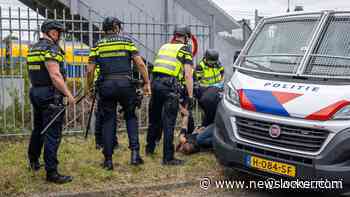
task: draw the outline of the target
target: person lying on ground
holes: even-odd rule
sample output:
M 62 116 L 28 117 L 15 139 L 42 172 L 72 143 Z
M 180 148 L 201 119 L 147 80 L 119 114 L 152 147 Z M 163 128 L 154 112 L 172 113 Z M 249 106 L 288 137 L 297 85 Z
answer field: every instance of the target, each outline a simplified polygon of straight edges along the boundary
M 196 128 L 194 132 L 191 134 L 187 135 L 181 134 L 180 136 L 179 143 L 176 148 L 176 151 L 185 154 L 191 154 L 203 151 L 207 151 L 212 149 L 212 139 L 214 128 L 214 124 L 211 124 L 207 127 L 202 127 Z

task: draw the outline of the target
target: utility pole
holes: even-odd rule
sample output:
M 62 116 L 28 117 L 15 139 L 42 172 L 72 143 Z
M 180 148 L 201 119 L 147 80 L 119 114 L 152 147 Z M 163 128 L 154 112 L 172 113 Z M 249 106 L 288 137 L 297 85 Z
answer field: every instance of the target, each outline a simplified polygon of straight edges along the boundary
M 164 34 L 166 34 L 164 42 L 167 42 L 169 38 L 168 37 L 169 26 L 168 28 L 169 20 L 169 2 L 168 0 L 164 0 L 164 21 L 165 27 L 164 25 L 164 30 L 166 33 Z
M 290 0 L 288 0 L 288 4 L 287 13 L 290 12 Z
M 255 8 L 254 17 L 255 15 L 254 22 L 255 27 L 258 23 L 260 19 L 259 15 L 258 14 L 258 10 L 256 9 Z

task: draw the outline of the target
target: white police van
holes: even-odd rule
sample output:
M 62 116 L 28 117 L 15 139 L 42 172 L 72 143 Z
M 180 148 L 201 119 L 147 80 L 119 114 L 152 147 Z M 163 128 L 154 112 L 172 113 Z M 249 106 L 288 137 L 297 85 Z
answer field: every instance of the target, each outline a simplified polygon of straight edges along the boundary
M 224 166 L 266 177 L 290 178 L 314 180 L 319 179 L 329 179 L 343 180 L 343 186 L 350 184 L 350 12 L 323 11 L 311 13 L 300 12 L 262 19 L 243 49 L 235 63 L 235 72 L 225 88 L 225 95 L 217 110 L 213 143 L 216 157 Z

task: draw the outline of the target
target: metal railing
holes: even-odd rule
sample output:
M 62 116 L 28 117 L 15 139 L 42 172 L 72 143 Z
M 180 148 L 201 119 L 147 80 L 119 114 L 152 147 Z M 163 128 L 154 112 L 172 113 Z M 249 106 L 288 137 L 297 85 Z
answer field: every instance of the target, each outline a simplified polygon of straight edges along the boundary
M 37 41 L 40 36 L 39 32 L 41 23 L 48 18 L 59 20 L 64 24 L 67 30 L 64 41 L 60 43 L 66 53 L 65 58 L 65 68 L 68 73 L 68 78 L 67 82 L 73 93 L 77 93 L 80 88 L 84 88 L 85 71 L 88 60 L 89 49 L 93 43 L 102 37 L 101 26 L 101 20 L 87 19 L 81 16 L 71 15 L 67 10 L 46 10 L 42 12 L 38 10 L 5 8 L 0 8 L 0 135 L 17 134 L 26 134 L 30 133 L 33 123 L 33 111 L 30 103 L 28 94 L 30 85 L 26 68 L 26 56 L 31 45 Z M 141 22 L 136 18 L 132 21 L 126 21 L 123 28 L 124 33 L 132 38 L 139 49 L 141 54 L 146 60 L 147 65 L 151 65 L 154 59 L 156 52 L 165 41 L 171 37 L 173 29 L 178 24 L 168 24 L 149 22 Z M 81 131 L 85 128 L 87 120 L 87 116 L 91 103 L 90 99 L 84 99 L 84 101 L 77 105 L 69 108 L 66 112 L 65 127 L 67 132 L 72 132 Z M 209 39 L 209 27 L 204 25 L 194 24 L 189 23 L 200 44 L 199 53 L 200 55 L 208 45 Z M 140 127 L 146 128 L 148 125 L 148 99 L 144 99 L 142 107 L 138 111 L 139 123 Z M 195 111 L 196 123 L 201 119 L 200 110 L 197 105 Z M 123 121 L 117 125 L 123 130 L 125 125 Z M 195 58 L 195 63 L 199 62 L 199 54 Z M 38 13 L 46 13 L 43 16 Z M 122 116 L 118 115 L 120 121 Z M 170 30 L 165 33 L 165 29 Z

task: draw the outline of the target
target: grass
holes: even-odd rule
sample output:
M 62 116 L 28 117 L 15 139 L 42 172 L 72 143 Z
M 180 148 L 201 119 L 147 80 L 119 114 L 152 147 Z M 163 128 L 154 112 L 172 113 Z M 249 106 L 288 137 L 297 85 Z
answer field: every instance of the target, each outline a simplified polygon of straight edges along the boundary
M 99 166 L 103 159 L 102 153 L 95 149 L 93 137 L 85 141 L 81 136 L 69 137 L 63 137 L 59 153 L 59 171 L 63 174 L 68 174 L 75 177 L 72 183 L 62 185 L 50 184 L 45 181 L 45 172 L 43 168 L 38 172 L 35 173 L 28 170 L 26 153 L 27 149 L 28 140 L 8 141 L 6 142 L 0 141 L 0 196 L 26 196 L 36 194 L 44 194 L 60 192 L 83 192 L 126 187 L 153 184 L 181 181 L 185 181 L 197 179 L 203 176 L 209 176 L 214 173 L 217 173 L 218 166 L 214 156 L 210 153 L 201 153 L 189 156 L 177 155 L 178 157 L 186 160 L 186 165 L 178 167 L 172 167 L 162 166 L 160 163 L 162 155 L 162 145 L 158 148 L 154 157 L 144 157 L 145 134 L 140 134 L 141 148 L 141 154 L 146 162 L 143 166 L 129 166 L 130 152 L 128 148 L 127 134 L 124 132 L 119 134 L 119 139 L 121 146 L 114 154 L 113 158 L 114 162 L 114 171 L 105 171 Z

